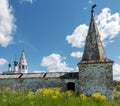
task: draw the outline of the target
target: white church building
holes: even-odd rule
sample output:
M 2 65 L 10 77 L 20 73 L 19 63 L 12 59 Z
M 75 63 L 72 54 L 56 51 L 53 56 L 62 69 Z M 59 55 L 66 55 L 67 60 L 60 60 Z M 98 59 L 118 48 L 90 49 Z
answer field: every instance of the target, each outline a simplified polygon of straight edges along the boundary
M 15 58 L 14 64 L 14 68 L 12 70 L 12 66 L 9 62 L 8 67 L 8 71 L 3 73 L 5 74 L 6 72 L 6 74 L 19 73 L 28 73 L 28 67 L 26 57 L 24 51 L 23 49 L 20 59 L 19 63 Z

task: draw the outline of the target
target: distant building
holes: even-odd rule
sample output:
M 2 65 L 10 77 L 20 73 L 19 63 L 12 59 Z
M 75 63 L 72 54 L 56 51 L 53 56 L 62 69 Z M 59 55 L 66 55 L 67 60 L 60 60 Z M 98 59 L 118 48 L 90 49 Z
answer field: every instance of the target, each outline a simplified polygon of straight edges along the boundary
M 14 67 L 12 71 L 12 66 L 9 62 L 8 67 L 8 71 L 6 72 L 4 72 L 4 74 L 8 74 L 17 73 L 28 73 L 28 67 L 26 57 L 24 51 L 25 50 L 23 50 L 21 55 L 19 63 L 18 63 L 16 59 L 15 59 L 14 63 Z
M 26 58 L 23 50 L 22 53 L 19 64 L 18 63 L 15 59 L 14 64 L 14 69 L 12 72 L 11 64 L 8 65 L 8 73 L 4 73 L 0 75 L 0 87 L 3 86 L 8 86 L 14 89 L 21 89 L 26 90 L 31 89 L 34 91 L 41 88 L 46 87 L 59 87 L 64 91 L 68 90 L 72 90 L 79 94 L 83 93 L 89 96 L 96 92 L 100 92 L 101 94 L 106 96 L 109 100 L 112 100 L 113 98 L 113 61 L 107 58 L 106 58 L 102 43 L 100 39 L 100 35 L 95 22 L 94 16 L 93 9 L 95 6 L 95 4 L 92 8 L 91 14 L 91 18 L 89 27 L 88 34 L 86 38 L 86 41 L 84 51 L 82 58 L 82 59 L 78 64 L 79 71 L 77 72 L 59 72 L 39 73 L 28 73 L 28 68 Z
M 22 73 L 28 73 L 28 67 L 27 62 L 24 51 L 22 51 L 22 54 L 20 58 L 19 67 L 19 72 Z

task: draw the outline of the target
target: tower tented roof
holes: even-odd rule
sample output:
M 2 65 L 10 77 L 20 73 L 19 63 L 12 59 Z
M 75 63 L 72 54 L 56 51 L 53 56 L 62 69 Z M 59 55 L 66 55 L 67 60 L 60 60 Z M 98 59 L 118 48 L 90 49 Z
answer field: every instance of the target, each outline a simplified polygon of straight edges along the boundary
M 20 64 L 28 65 L 27 64 L 26 57 L 23 49 L 20 59 Z
M 86 62 L 88 63 L 91 62 L 89 63 L 94 62 L 114 62 L 111 60 L 106 58 L 106 57 L 102 43 L 101 39 L 99 38 L 101 37 L 96 24 L 95 22 L 94 15 L 93 11 L 91 11 L 91 18 L 89 26 L 88 34 L 87 34 L 85 46 L 83 55 L 82 60 L 80 63 L 86 63 Z

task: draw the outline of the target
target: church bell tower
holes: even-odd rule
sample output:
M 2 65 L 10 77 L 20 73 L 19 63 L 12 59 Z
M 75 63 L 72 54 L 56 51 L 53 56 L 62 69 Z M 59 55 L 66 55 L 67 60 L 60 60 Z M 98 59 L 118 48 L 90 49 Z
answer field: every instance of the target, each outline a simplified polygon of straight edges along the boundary
M 28 73 L 28 67 L 27 62 L 24 51 L 23 49 L 20 59 L 19 66 L 19 72 L 22 73 Z

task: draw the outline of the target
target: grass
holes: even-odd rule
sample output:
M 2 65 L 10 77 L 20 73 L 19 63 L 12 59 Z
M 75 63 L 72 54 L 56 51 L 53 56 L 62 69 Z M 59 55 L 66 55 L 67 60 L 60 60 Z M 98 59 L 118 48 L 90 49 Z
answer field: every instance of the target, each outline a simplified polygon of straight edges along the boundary
M 85 94 L 77 95 L 73 92 L 71 91 L 61 92 L 61 89 L 59 88 L 46 88 L 40 89 L 35 92 L 29 91 L 31 90 L 27 91 L 13 90 L 9 88 L 5 87 L 4 87 L 0 89 L 0 106 L 120 106 L 120 92 L 116 91 L 115 92 L 115 100 L 111 102 L 107 100 L 105 96 L 103 96 L 98 92 L 94 94 L 90 97 L 87 97 Z

